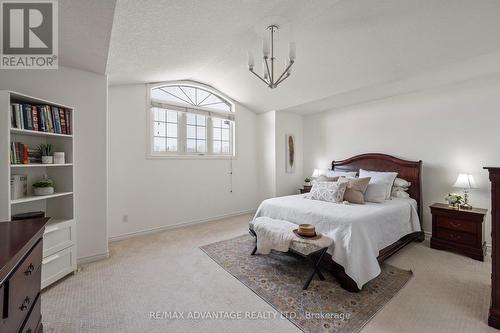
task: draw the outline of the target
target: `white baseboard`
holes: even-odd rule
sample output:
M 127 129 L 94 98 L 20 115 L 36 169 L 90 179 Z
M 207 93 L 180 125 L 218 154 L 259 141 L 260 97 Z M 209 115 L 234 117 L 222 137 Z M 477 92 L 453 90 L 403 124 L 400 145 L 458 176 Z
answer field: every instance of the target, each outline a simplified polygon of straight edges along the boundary
M 142 230 L 123 234 L 117 236 L 109 237 L 109 242 L 113 242 L 127 239 L 140 236 L 158 232 L 179 228 L 198 224 L 210 222 L 222 219 L 229 218 L 246 214 L 254 213 L 256 211 L 253 209 L 249 210 L 220 215 L 198 220 L 194 220 L 185 222 L 178 223 L 173 225 L 169 225 L 152 228 Z
M 77 258 L 77 265 L 80 265 L 89 263 L 101 260 L 106 259 L 109 257 L 109 252 L 105 252 L 107 253 L 98 254 L 84 257 Z
M 429 246 L 430 244 L 430 239 L 432 235 L 432 232 L 424 231 L 425 237 L 425 241 Z M 486 244 L 486 253 L 487 255 L 491 255 L 491 244 Z

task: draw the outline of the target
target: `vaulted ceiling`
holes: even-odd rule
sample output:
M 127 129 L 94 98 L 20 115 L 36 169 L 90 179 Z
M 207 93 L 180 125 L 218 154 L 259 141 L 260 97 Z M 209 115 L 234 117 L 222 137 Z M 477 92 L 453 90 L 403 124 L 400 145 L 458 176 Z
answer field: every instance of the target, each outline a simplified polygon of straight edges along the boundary
M 105 73 L 107 63 L 113 20 L 114 11 L 116 0 L 58 0 L 59 34 L 59 64 L 65 66 L 84 70 L 97 73 Z
M 117 0 L 106 69 L 111 85 L 179 80 L 196 80 L 210 85 L 257 112 L 273 110 L 288 110 L 300 113 L 318 112 L 322 110 L 418 89 L 431 85 L 445 84 L 451 81 L 500 72 L 500 1 L 492 0 L 260 0 L 245 1 L 225 0 L 158 0 L 154 1 Z M 248 51 L 253 51 L 257 58 L 260 54 L 265 25 L 276 23 L 282 27 L 277 35 L 276 48 L 278 60 L 282 61 L 286 58 L 288 41 L 295 41 L 297 45 L 297 60 L 291 77 L 276 89 L 271 90 L 249 73 L 246 64 Z M 91 23 L 104 28 L 103 18 L 109 16 L 108 11 L 95 7 L 95 15 L 101 18 L 89 17 Z M 99 42 L 106 38 L 92 30 L 82 39 L 90 44 L 95 37 Z M 96 7 L 99 3 L 114 4 L 114 1 L 92 1 Z M 285 66 L 281 61 L 278 68 Z

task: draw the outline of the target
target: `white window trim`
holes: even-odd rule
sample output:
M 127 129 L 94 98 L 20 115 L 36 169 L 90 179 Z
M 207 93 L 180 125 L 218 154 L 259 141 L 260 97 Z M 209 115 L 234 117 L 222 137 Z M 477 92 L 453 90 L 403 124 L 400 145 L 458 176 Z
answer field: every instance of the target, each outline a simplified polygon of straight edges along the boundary
M 188 81 L 173 81 L 171 82 L 166 82 L 150 84 L 146 84 L 147 95 L 146 102 L 146 118 L 147 122 L 146 135 L 146 159 L 156 160 L 157 159 L 168 159 L 191 160 L 199 159 L 216 160 L 236 160 L 238 151 L 237 146 L 236 134 L 237 126 L 237 114 L 235 105 L 233 101 L 223 94 L 205 85 Z M 185 85 L 204 89 L 224 99 L 230 103 L 232 112 L 228 113 L 208 108 L 188 106 L 173 102 L 163 103 L 158 103 L 168 107 L 169 109 L 184 113 L 188 112 L 195 113 L 199 109 L 201 114 L 205 115 L 209 113 L 207 121 L 207 153 L 191 153 L 185 152 L 186 141 L 180 139 L 185 137 L 186 126 L 184 114 L 178 118 L 179 123 L 178 132 L 178 149 L 183 145 L 183 152 L 154 152 L 153 117 L 151 107 L 151 89 L 163 85 Z M 211 120 L 211 116 L 218 118 L 224 118 L 233 121 L 233 125 L 230 134 L 232 146 L 231 149 L 232 153 L 228 154 L 216 154 L 210 153 L 212 146 L 213 127 L 208 124 Z

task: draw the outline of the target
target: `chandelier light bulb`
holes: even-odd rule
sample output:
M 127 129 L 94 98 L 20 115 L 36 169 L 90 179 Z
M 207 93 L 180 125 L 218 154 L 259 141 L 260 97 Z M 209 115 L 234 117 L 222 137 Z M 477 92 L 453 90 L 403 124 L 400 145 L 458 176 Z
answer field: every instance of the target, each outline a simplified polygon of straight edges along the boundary
M 270 52 L 270 48 L 268 39 L 267 38 L 263 38 L 263 56 L 265 57 L 269 57 Z
M 254 68 L 255 64 L 255 59 L 252 52 L 248 52 L 248 67 L 251 71 Z
M 290 61 L 295 61 L 296 57 L 296 46 L 295 42 L 290 42 L 289 45 L 289 57 Z

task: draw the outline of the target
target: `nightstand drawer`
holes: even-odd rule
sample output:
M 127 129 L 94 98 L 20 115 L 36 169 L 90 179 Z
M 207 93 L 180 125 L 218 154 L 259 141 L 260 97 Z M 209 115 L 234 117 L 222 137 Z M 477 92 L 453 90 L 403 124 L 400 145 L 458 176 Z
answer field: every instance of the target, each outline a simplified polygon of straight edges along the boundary
M 437 233 L 436 237 L 439 239 L 446 240 L 451 242 L 474 246 L 476 243 L 476 236 L 472 234 L 456 231 L 438 228 L 436 232 Z
M 437 226 L 440 227 L 448 229 L 460 231 L 470 233 L 475 233 L 476 231 L 476 223 L 471 222 L 462 220 L 455 219 L 451 219 L 446 217 L 440 217 L 438 218 L 437 219 Z

